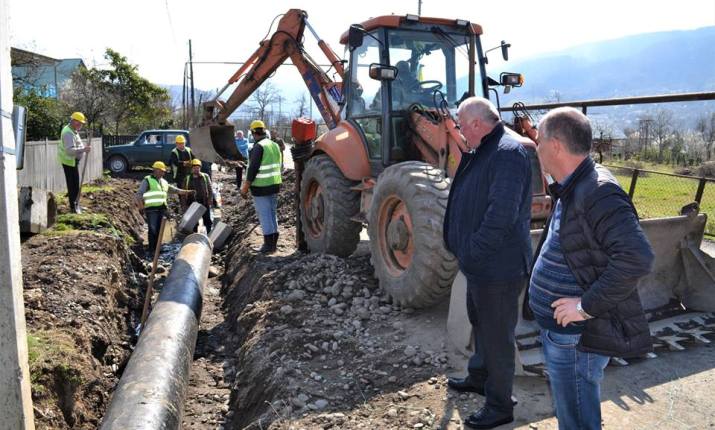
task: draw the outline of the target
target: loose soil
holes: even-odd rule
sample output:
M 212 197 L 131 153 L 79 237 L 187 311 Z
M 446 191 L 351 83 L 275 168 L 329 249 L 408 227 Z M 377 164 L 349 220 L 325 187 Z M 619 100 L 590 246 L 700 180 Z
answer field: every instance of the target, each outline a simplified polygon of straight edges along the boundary
M 130 248 L 141 243 L 143 222 L 133 203 L 133 193 L 137 186 L 136 181 L 111 179 L 90 186 L 82 199 L 84 215 L 67 214 L 66 196 L 58 196 L 60 211 L 57 225 L 45 233 L 26 238 L 22 245 L 24 295 L 35 419 L 37 429 L 97 429 L 113 389 L 131 353 L 134 331 L 143 301 L 142 289 L 146 279 L 145 267 Z

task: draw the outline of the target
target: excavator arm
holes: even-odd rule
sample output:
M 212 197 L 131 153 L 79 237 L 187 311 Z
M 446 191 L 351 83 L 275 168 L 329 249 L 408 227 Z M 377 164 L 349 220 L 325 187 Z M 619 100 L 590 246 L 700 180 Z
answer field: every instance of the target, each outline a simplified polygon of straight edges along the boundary
M 316 38 L 319 46 L 341 78 L 344 74 L 343 63 L 324 41 L 320 39 L 307 21 L 307 12 L 297 9 L 291 9 L 280 19 L 276 31 L 267 39 L 260 42 L 260 46 L 236 72 L 213 100 L 204 103 L 202 117 L 199 127 L 192 129 L 190 137 L 192 147 L 197 156 L 203 160 L 218 162 L 225 160 L 236 160 L 242 158 L 234 145 L 233 127 L 228 121 L 229 116 L 243 103 L 289 58 L 297 68 L 307 87 L 311 96 L 328 127 L 332 129 L 337 125 L 340 117 L 340 107 L 339 102 L 342 96 L 342 82 L 335 82 L 328 75 L 304 50 L 302 44 L 304 30 L 306 26 Z M 217 99 L 229 86 L 238 83 L 226 102 Z

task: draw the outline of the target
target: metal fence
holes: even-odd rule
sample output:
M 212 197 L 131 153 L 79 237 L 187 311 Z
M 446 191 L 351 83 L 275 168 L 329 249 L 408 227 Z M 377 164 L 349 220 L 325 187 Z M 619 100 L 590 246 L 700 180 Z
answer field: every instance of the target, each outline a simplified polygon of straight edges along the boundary
M 45 141 L 36 142 L 25 142 L 24 164 L 23 169 L 17 171 L 18 179 L 18 186 L 27 186 L 47 190 L 55 193 L 60 192 L 66 192 L 66 183 L 62 167 L 58 160 L 57 151 L 57 145 L 59 141 Z M 86 159 L 88 163 L 85 173 L 84 184 L 103 177 L 102 139 L 96 138 L 91 141 L 92 149 Z M 83 159 L 79 167 L 81 173 L 85 162 Z
M 648 218 L 679 215 L 682 207 L 695 201 L 699 204 L 701 212 L 707 214 L 709 218 L 706 228 L 706 235 L 715 237 L 715 179 L 702 177 L 694 177 L 642 169 L 637 169 L 626 167 L 607 165 L 609 169 L 616 177 L 621 185 L 629 194 L 641 218 Z

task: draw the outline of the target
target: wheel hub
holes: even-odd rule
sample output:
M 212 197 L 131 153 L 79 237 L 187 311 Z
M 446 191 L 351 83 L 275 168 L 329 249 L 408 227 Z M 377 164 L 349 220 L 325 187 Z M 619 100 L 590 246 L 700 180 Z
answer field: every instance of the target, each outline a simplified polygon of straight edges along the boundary
M 403 216 L 400 216 L 400 218 L 392 221 L 388 226 L 387 233 L 388 244 L 392 250 L 396 250 L 402 251 L 406 250 L 409 240 L 409 232 Z
M 312 199 L 310 206 L 310 217 L 315 220 L 322 220 L 324 216 L 324 200 L 321 194 Z

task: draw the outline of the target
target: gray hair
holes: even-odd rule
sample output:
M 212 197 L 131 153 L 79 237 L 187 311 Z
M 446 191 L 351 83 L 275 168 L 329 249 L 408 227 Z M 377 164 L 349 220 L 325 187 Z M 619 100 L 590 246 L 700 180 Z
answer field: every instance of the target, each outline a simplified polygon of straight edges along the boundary
M 241 136 L 242 137 L 244 136 L 244 132 L 242 130 L 238 130 L 237 129 L 236 134 Z
M 478 97 L 470 97 L 466 99 L 459 105 L 458 116 L 462 117 L 467 116 L 470 118 L 480 119 L 495 124 L 501 119 L 496 108 L 488 99 L 482 97 Z
M 590 153 L 592 146 L 592 129 L 588 117 L 575 108 L 569 107 L 561 107 L 550 111 L 543 117 L 539 124 L 539 136 L 544 139 L 556 138 L 563 142 L 571 154 L 578 155 L 586 155 Z

